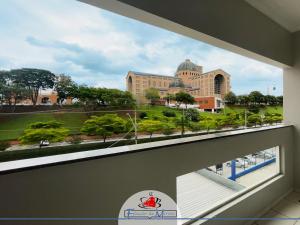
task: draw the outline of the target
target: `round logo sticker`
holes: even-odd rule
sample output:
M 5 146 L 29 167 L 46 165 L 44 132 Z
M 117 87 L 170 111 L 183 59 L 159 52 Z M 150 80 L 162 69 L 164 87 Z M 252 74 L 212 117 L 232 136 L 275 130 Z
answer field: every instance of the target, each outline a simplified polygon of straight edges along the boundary
M 137 193 L 131 196 L 123 205 L 120 211 L 119 216 L 119 225 L 138 225 L 143 224 L 150 225 L 176 225 L 177 223 L 178 213 L 177 206 L 174 200 L 167 195 L 161 192 L 154 190 L 145 190 Z

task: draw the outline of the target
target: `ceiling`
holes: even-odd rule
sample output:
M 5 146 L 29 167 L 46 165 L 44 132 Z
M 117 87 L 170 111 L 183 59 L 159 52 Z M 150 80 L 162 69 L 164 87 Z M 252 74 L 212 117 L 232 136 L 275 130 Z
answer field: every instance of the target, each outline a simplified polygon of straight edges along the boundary
M 248 3 L 260 11 L 279 24 L 291 32 L 299 31 L 300 29 L 300 0 L 246 0 Z

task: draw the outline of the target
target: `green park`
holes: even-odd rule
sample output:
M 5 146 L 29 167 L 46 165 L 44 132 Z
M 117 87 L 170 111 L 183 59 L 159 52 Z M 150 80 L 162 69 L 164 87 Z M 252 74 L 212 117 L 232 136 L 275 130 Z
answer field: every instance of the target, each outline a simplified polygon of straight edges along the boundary
M 236 96 L 232 91 L 225 96 L 226 106 L 217 113 L 203 112 L 195 108 L 189 108 L 188 105 L 193 105 L 194 99 L 191 95 L 182 91 L 172 95 L 165 96 L 166 105 L 157 105 L 156 101 L 160 99 L 158 90 L 153 88 L 146 90 L 145 96 L 148 100 L 149 104 L 138 105 L 131 93 L 116 89 L 100 88 L 76 84 L 69 75 L 55 75 L 47 70 L 29 69 L 21 69 L 8 71 L 0 71 L 0 150 L 4 151 L 12 146 L 33 146 L 34 152 L 41 141 L 46 140 L 50 142 L 49 150 L 53 143 L 66 143 L 66 146 L 75 145 L 81 145 L 80 149 L 72 148 L 61 152 L 61 153 L 84 150 L 84 143 L 92 143 L 96 140 L 98 144 L 87 148 L 94 149 L 110 146 L 111 143 L 118 142 L 125 144 L 133 144 L 136 134 L 138 143 L 165 139 L 195 134 L 200 135 L 212 132 L 219 132 L 225 129 L 243 129 L 277 124 L 282 122 L 282 96 L 264 95 L 256 90 L 246 95 Z M 38 93 L 45 89 L 54 89 L 58 96 L 56 105 L 47 106 L 47 110 L 41 111 L 37 103 Z M 21 104 L 27 99 L 31 99 L 32 105 L 26 106 Z M 67 99 L 72 99 L 72 104 L 68 105 L 62 103 Z M 167 107 L 170 102 L 176 103 L 176 107 Z M 54 148 L 56 153 L 65 146 L 58 147 Z M 19 152 L 30 151 L 30 148 L 25 151 L 14 151 Z M 127 140 L 127 142 L 120 142 L 120 140 Z M 181 104 L 187 107 L 179 107 Z M 19 156 L 23 158 L 29 156 Z

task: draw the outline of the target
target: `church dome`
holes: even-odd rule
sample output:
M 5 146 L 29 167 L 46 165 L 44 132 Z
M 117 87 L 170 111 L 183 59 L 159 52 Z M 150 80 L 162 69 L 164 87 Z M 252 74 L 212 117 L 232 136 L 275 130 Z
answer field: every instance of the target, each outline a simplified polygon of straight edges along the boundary
M 188 59 L 187 59 L 179 65 L 177 69 L 177 72 L 182 71 L 196 71 L 198 70 L 198 66 L 192 62 Z

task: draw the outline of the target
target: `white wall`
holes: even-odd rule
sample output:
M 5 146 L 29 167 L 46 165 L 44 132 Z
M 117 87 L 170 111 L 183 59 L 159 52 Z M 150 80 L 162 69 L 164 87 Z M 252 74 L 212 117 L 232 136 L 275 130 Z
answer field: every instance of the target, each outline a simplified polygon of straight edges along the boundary
M 299 94 L 300 86 L 300 32 L 293 33 L 293 45 L 294 65 L 293 67 L 285 69 L 283 78 L 284 78 L 284 107 L 284 116 L 285 122 L 294 125 L 295 149 L 295 156 L 294 160 L 295 170 L 295 188 L 300 189 L 300 106 L 299 102 L 300 92 Z

